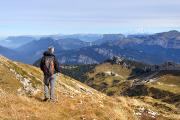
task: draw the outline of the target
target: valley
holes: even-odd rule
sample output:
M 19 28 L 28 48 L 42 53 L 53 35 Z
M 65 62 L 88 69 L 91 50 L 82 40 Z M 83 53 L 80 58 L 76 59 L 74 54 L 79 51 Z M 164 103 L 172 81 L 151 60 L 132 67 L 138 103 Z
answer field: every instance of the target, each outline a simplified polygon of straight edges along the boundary
M 162 107 L 165 111 L 170 111 L 174 108 L 175 112 L 179 114 L 180 106 L 180 86 L 179 82 L 180 78 L 180 71 L 176 68 L 169 70 L 162 70 L 152 71 L 149 69 L 151 65 L 134 61 L 130 61 L 125 59 L 116 58 L 115 60 L 108 60 L 100 64 L 94 65 L 92 65 L 90 69 L 83 74 L 81 74 L 82 78 L 80 76 L 78 80 L 83 81 L 84 76 L 88 80 L 84 81 L 84 83 L 91 87 L 108 95 L 109 96 L 127 96 L 139 99 L 154 106 L 158 106 Z M 62 70 L 66 75 L 64 71 L 74 71 L 73 66 L 71 67 L 73 68 L 66 68 L 66 70 Z M 76 77 L 76 75 L 70 73 L 66 74 L 70 76 L 72 77 Z M 76 65 L 76 69 L 80 69 L 79 72 L 85 68 L 78 67 Z

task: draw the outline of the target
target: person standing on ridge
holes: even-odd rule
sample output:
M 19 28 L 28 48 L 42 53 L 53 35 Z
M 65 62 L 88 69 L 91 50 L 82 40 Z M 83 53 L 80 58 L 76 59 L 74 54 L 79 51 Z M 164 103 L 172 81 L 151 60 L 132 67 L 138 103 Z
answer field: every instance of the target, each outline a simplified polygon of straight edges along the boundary
M 45 97 L 43 101 L 46 101 L 50 99 L 51 101 L 55 101 L 56 100 L 55 97 L 55 85 L 56 77 L 56 73 L 59 73 L 60 71 L 58 60 L 57 60 L 55 55 L 54 54 L 54 47 L 50 47 L 49 46 L 48 51 L 45 51 L 42 58 L 40 63 L 40 67 L 44 74 L 44 95 Z M 50 94 L 49 96 L 49 92 L 50 90 Z

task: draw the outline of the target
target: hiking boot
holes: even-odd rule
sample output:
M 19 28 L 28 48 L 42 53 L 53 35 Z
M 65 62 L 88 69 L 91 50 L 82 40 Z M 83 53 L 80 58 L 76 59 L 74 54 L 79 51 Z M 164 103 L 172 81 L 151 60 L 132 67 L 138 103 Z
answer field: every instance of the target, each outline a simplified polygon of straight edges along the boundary
M 53 103 L 57 102 L 57 99 L 50 99 L 50 102 L 54 102 Z
M 44 98 L 43 101 L 45 102 L 49 100 L 49 98 Z

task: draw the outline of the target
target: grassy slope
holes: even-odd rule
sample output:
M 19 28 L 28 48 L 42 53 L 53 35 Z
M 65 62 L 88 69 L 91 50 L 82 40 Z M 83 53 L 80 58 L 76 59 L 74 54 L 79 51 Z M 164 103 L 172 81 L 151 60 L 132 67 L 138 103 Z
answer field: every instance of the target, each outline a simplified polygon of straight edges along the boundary
M 32 86 L 37 87 L 41 84 L 41 81 L 39 81 L 43 78 L 42 73 L 38 68 L 30 66 L 31 65 L 21 64 L 23 63 L 14 62 L 5 58 L 5 57 L 0 56 L 0 70 L 1 82 L 5 84 L 1 84 L 4 89 L 10 88 L 8 90 L 14 91 L 15 90 L 20 87 L 21 87 L 21 83 L 19 82 L 18 75 L 20 75 L 24 78 L 30 79 L 32 83 Z
M 0 79 L 4 82 L 0 82 L 0 119 L 14 120 L 42 120 L 46 119 L 53 120 L 84 120 L 82 119 L 91 120 L 149 120 L 153 119 L 164 120 L 170 118 L 174 119 L 178 119 L 179 116 L 168 111 L 157 110 L 152 106 L 145 103 L 140 100 L 135 99 L 126 97 L 109 97 L 104 94 L 97 91 L 69 77 L 62 74 L 57 77 L 57 87 L 56 91 L 58 99 L 58 102 L 54 103 L 44 102 L 41 101 L 43 95 L 42 90 L 42 86 L 41 81 L 43 77 L 42 72 L 37 68 L 27 65 L 11 61 L 4 58 L 0 56 L 0 75 Z M 22 87 L 22 85 L 16 77 L 16 75 L 11 72 L 10 69 L 14 69 L 21 75 L 30 79 L 34 86 L 40 89 L 38 93 L 30 97 L 19 95 L 16 92 L 19 87 Z M 155 111 L 160 113 L 154 117 L 151 111 Z
M 116 98 L 104 97 L 97 97 L 96 95 L 96 98 L 90 96 L 86 94 L 82 94 L 75 96 L 72 97 L 66 94 L 60 93 L 58 94 L 60 95 L 59 100 L 57 103 L 45 103 L 38 100 L 38 96 L 30 98 L 28 97 L 22 96 L 18 96 L 13 94 L 1 92 L 1 94 L 0 99 L 1 97 L 0 106 L 0 119 L 5 119 L 10 120 L 15 119 L 22 120 L 20 119 L 35 120 L 45 120 L 43 119 L 50 120 L 80 120 L 84 119 L 91 120 L 95 119 L 98 120 L 134 120 L 138 119 L 147 120 L 142 118 L 144 117 L 150 119 L 152 119 L 152 117 L 143 112 L 144 116 L 140 117 L 133 115 L 133 107 L 135 111 L 136 110 L 139 110 L 140 106 L 145 108 L 146 110 L 150 109 L 154 111 L 154 109 L 147 105 L 137 100 L 133 99 L 129 102 L 129 98 L 120 97 L 115 99 Z M 157 117 L 157 119 L 162 120 L 166 118 L 160 115 L 155 117 Z
M 92 65 L 63 65 L 59 66 L 61 67 L 61 73 L 62 73 L 73 78 L 78 80 L 84 83 L 87 79 L 87 77 L 84 73 L 91 71 L 96 65 L 94 64 Z
M 180 72 L 178 71 L 163 71 L 159 73 L 156 81 L 145 85 L 150 89 L 151 89 L 152 92 L 151 93 L 153 97 L 158 98 L 160 98 L 156 100 L 160 101 L 158 103 L 162 102 L 163 104 L 171 109 L 176 109 L 177 113 L 180 113 Z M 156 93 L 156 94 L 153 93 L 157 92 Z M 159 97 L 160 95 L 162 97 Z M 159 96 L 158 95 L 159 93 Z
M 15 75 L 11 73 L 11 72 L 7 66 L 1 64 L 0 67 L 0 77 L 1 75 L 0 80 L 0 84 L 1 88 L 8 90 L 12 90 L 13 91 L 19 87 L 20 87 L 20 84 L 18 80 L 17 80 Z
M 113 64 L 113 65 L 109 63 L 102 63 L 104 64 L 97 65 L 94 69 L 87 73 L 87 74 L 89 78 L 86 82 L 91 86 L 95 86 L 95 88 L 100 89 L 97 87 L 100 87 L 102 83 L 103 84 L 107 84 L 107 87 L 104 87 L 104 89 L 113 89 L 118 91 L 119 93 L 125 83 L 128 83 L 125 85 L 132 84 L 132 80 L 128 80 L 129 76 L 130 77 L 132 70 L 130 69 L 124 68 L 120 65 Z M 162 71 L 155 76 L 154 80 L 156 81 L 145 84 L 146 86 L 150 88 L 151 87 L 166 91 L 176 94 L 180 94 L 180 72 L 178 71 Z M 112 71 L 118 74 L 119 74 L 119 76 L 105 75 L 104 75 L 100 73 L 104 73 L 107 71 Z M 143 75 L 142 74 L 140 78 L 136 77 L 136 79 L 140 79 L 147 78 Z M 119 82 L 114 83 L 113 80 L 119 80 Z M 106 93 L 108 91 L 103 91 L 103 89 L 101 89 L 102 91 Z
M 96 89 L 104 92 L 110 95 L 113 94 L 119 95 L 121 91 L 121 90 L 126 89 L 127 86 L 131 84 L 131 81 L 127 81 L 128 78 L 131 72 L 132 71 L 126 68 L 122 68 L 122 66 L 114 64 L 113 65 L 109 63 L 102 63 L 104 64 L 97 65 L 93 71 L 87 73 L 89 80 L 86 81 L 86 83 Z M 111 71 L 119 75 L 120 76 L 103 75 L 103 73 Z
M 172 73 L 173 72 L 163 71 L 165 72 L 161 72 L 157 81 L 150 84 L 149 85 L 149 86 L 161 89 L 167 91 L 171 92 L 175 94 L 180 94 L 180 72 L 175 71 Z
M 163 71 L 156 75 L 155 80 L 156 78 L 155 82 L 147 83 L 143 85 L 145 86 L 141 88 L 141 94 L 143 91 L 147 91 L 147 92 L 146 96 L 142 96 L 142 97 L 138 96 L 135 98 L 141 98 L 143 101 L 148 103 L 152 105 L 158 109 L 162 109 L 161 108 L 165 111 L 173 111 L 176 113 L 180 113 L 180 73 L 178 72 L 172 71 L 174 72 L 167 71 Z M 131 73 L 131 69 L 122 68 L 121 65 L 114 65 L 108 63 L 104 63 L 95 67 L 95 69 L 91 71 L 93 72 L 88 72 L 89 80 L 85 82 L 87 82 L 87 84 L 95 88 L 96 89 L 101 91 L 109 95 L 121 95 L 122 92 L 125 91 L 133 85 L 132 80 L 127 80 L 127 79 Z M 122 77 L 106 76 L 103 75 L 99 73 L 106 72 L 107 71 L 113 71 L 118 74 Z M 119 80 L 119 82 L 114 83 L 113 80 Z M 136 91 L 133 89 L 132 88 L 132 92 Z M 143 79 L 144 75 L 142 75 Z M 135 89 L 137 90 L 138 88 Z

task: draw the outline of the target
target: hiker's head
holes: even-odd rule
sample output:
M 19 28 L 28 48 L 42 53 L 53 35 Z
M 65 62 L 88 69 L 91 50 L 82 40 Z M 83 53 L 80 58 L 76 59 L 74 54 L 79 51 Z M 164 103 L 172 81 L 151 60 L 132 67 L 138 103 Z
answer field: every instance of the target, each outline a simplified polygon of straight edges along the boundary
M 48 47 L 48 51 L 51 53 L 54 53 L 54 47 Z

